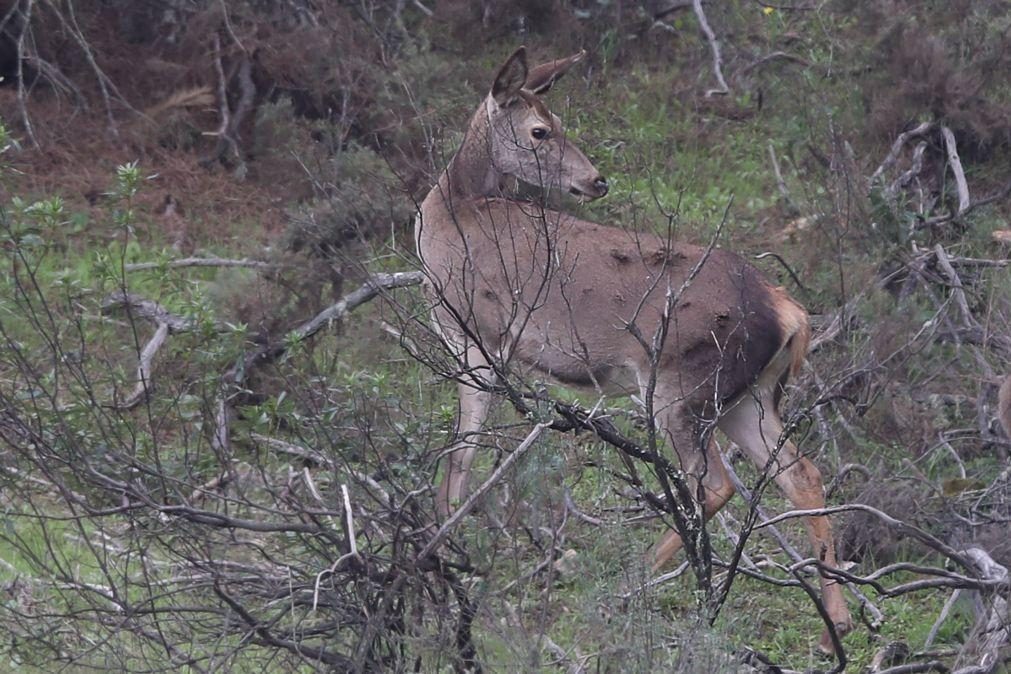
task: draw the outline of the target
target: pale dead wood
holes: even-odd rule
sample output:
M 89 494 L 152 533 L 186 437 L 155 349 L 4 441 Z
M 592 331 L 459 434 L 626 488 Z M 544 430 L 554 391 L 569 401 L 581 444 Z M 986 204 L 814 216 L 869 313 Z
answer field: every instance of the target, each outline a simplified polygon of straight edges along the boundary
M 690 563 L 686 560 L 673 570 L 651 578 L 642 584 L 627 592 L 618 595 L 619 598 L 626 600 L 643 592 L 647 589 L 660 586 L 680 577 L 690 568 Z
M 969 305 L 961 279 L 948 259 L 946 251 L 941 244 L 936 244 L 933 250 L 938 265 L 949 281 L 953 297 L 962 317 L 963 327 L 970 330 L 974 329 L 983 330 L 973 314 Z M 994 378 L 993 370 L 985 356 L 979 348 L 973 348 L 972 352 L 981 371 L 987 378 Z
M 712 57 L 712 70 L 718 84 L 718 88 L 711 89 L 706 92 L 706 97 L 717 95 L 725 95 L 729 93 L 729 88 L 723 74 L 723 63 L 720 44 L 714 32 L 710 26 L 702 6 L 702 0 L 693 0 L 692 7 L 701 29 L 709 45 Z
M 231 112 L 229 106 L 227 92 L 227 80 L 222 61 L 222 49 L 220 36 L 216 30 L 212 37 L 214 70 L 217 78 L 217 91 L 218 107 L 220 120 L 218 128 L 215 132 L 204 132 L 209 136 L 216 136 L 218 140 L 215 152 L 201 160 L 201 164 L 208 165 L 220 160 L 230 150 L 238 157 L 238 149 L 230 134 L 231 124 Z
M 324 577 L 332 576 L 343 563 L 350 559 L 360 559 L 357 546 L 353 515 L 348 488 L 346 484 L 341 484 L 341 490 L 345 517 L 344 522 L 345 535 L 348 541 L 348 552 L 337 558 L 329 568 L 323 570 L 316 575 L 314 585 L 312 607 L 313 612 L 317 610 L 320 585 Z M 311 478 L 309 471 L 305 469 L 303 473 L 310 490 L 317 500 L 323 504 L 323 500 Z
M 272 450 L 298 457 L 329 470 L 340 470 L 344 473 L 352 476 L 361 483 L 366 485 L 378 495 L 385 506 L 393 503 L 389 494 L 373 477 L 354 470 L 346 466 L 339 467 L 336 463 L 318 451 L 307 448 L 282 440 L 253 432 L 249 436 L 251 440 L 267 445 Z
M 1011 259 L 995 259 L 979 258 L 953 257 L 949 256 L 948 260 L 951 265 L 957 267 L 961 266 L 970 267 L 982 267 L 1003 268 L 1008 267 L 1011 263 Z
M 923 122 L 913 129 L 903 132 L 898 135 L 886 157 L 878 167 L 872 174 L 868 180 L 868 184 L 872 184 L 887 171 L 895 165 L 902 150 L 909 141 L 912 138 L 924 135 L 934 128 L 933 122 Z
M 1004 659 L 1001 655 L 1001 651 L 1008 642 L 1010 636 L 1008 607 L 1009 575 L 1008 569 L 998 563 L 982 548 L 972 547 L 963 551 L 966 558 L 970 560 L 972 568 L 981 580 L 994 585 L 993 590 L 987 593 L 988 611 L 977 619 L 975 630 L 967 649 L 973 652 L 971 658 L 976 663 L 956 670 L 955 674 L 971 674 L 995 671 Z
M 126 410 L 134 408 L 148 397 L 154 389 L 153 368 L 153 360 L 171 333 L 183 332 L 193 329 L 194 325 L 192 321 L 173 314 L 156 302 L 142 298 L 124 291 L 119 291 L 106 298 L 101 305 L 101 310 L 105 315 L 115 311 L 126 310 L 133 317 L 153 321 L 157 326 L 155 332 L 138 354 L 137 381 L 133 390 L 123 401 L 113 404 L 113 407 Z
M 179 316 L 170 312 L 157 302 L 126 291 L 117 291 L 102 301 L 101 310 L 104 315 L 117 311 L 126 310 L 132 316 L 168 326 L 171 333 L 186 332 L 195 328 L 194 322 L 190 319 Z
M 962 589 L 955 588 L 946 600 L 937 618 L 929 631 L 924 643 L 924 649 L 929 648 L 933 643 L 936 638 L 939 631 L 961 594 Z
M 144 114 L 148 117 L 155 117 L 169 110 L 178 108 L 197 107 L 205 107 L 215 102 L 214 94 L 209 86 L 202 86 L 182 88 L 167 96 L 159 102 L 145 109 Z
M 948 667 L 941 660 L 931 660 L 926 662 L 902 664 L 876 671 L 875 674 L 918 674 L 928 672 L 936 672 L 944 674 L 950 671 Z
M 291 336 L 295 341 L 301 342 L 316 334 L 319 330 L 335 321 L 340 319 L 349 312 L 389 290 L 422 284 L 425 277 L 424 273 L 419 271 L 410 272 L 378 273 L 372 275 L 357 289 L 326 309 L 322 311 L 314 318 L 292 331 Z
M 413 0 L 413 5 L 427 17 L 431 18 L 434 14 L 433 10 L 424 5 L 420 0 Z
M 293 444 L 289 442 L 267 436 L 257 433 L 250 433 L 250 439 L 267 445 L 273 450 L 288 454 L 293 455 L 321 466 L 332 469 L 336 466 L 331 460 L 319 452 Z
M 885 195 L 888 200 L 892 202 L 896 200 L 898 193 L 909 185 L 922 170 L 925 151 L 927 148 L 927 142 L 919 142 L 914 149 L 910 165 L 910 167 L 897 178 L 885 191 Z
M 564 502 L 568 512 L 572 514 L 577 518 L 588 524 L 595 526 L 600 526 L 604 525 L 604 521 L 600 519 L 587 514 L 581 511 L 576 505 L 573 499 L 570 491 L 567 488 L 564 493 Z
M 942 126 L 940 130 L 945 143 L 948 161 L 955 178 L 958 197 L 958 208 L 955 216 L 960 216 L 965 213 L 971 202 L 968 185 L 958 152 L 957 145 L 953 132 L 946 126 Z
M 1011 195 L 1011 182 L 1009 182 L 992 194 L 988 196 L 978 200 L 970 202 L 959 215 L 963 218 L 975 210 L 1004 199 Z M 948 214 L 936 216 L 926 219 L 917 225 L 917 229 L 928 228 L 947 223 L 959 216 L 949 213 Z
M 154 334 L 141 351 L 137 371 L 137 382 L 134 389 L 128 397 L 116 406 L 121 409 L 131 409 L 146 399 L 154 389 L 153 372 L 153 360 L 158 351 L 165 342 L 171 329 L 167 323 L 159 323 Z

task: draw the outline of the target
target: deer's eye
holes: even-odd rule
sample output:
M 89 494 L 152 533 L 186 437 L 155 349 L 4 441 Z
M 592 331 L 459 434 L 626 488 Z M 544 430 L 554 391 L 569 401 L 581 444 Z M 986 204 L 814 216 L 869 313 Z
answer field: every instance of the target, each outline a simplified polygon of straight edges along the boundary
M 541 140 L 547 137 L 549 133 L 548 129 L 541 127 L 536 127 L 531 130 L 531 134 L 533 138 L 537 140 Z

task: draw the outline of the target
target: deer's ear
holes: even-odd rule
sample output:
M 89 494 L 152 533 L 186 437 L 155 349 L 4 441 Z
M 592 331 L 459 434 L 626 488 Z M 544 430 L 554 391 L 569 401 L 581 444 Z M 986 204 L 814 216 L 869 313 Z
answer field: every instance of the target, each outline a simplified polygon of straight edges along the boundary
M 566 58 L 554 60 L 537 66 L 529 71 L 524 87 L 534 93 L 539 95 L 548 91 L 559 78 L 563 75 L 575 64 L 585 57 L 587 51 L 583 50 L 578 53 Z
M 528 72 L 525 47 L 521 46 L 513 53 L 499 70 L 491 90 L 491 95 L 497 104 L 504 107 L 515 101 L 527 78 Z

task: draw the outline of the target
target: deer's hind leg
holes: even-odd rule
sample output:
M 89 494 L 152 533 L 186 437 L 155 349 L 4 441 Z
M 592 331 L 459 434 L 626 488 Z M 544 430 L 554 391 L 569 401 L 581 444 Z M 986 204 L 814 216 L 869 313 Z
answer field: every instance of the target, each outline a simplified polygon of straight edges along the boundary
M 800 453 L 792 442 L 783 436 L 783 425 L 778 413 L 772 385 L 765 387 L 760 386 L 737 403 L 720 418 L 718 426 L 731 440 L 739 445 L 760 470 L 771 470 L 775 480 L 796 509 L 822 509 L 825 505 L 821 474 L 815 465 Z M 805 517 L 805 523 L 815 557 L 829 567 L 836 567 L 837 563 L 831 526 L 826 516 Z M 840 635 L 850 631 L 852 624 L 847 605 L 837 581 L 821 576 L 822 599 L 827 612 Z M 827 652 L 833 652 L 831 641 L 827 632 L 823 635 L 820 647 Z
M 707 444 L 706 455 L 706 468 L 700 480 L 704 495 L 703 513 L 705 520 L 711 519 L 731 498 L 735 490 L 724 467 L 715 442 L 710 439 Z M 672 529 L 665 533 L 653 548 L 651 554 L 651 570 L 654 574 L 661 570 L 682 547 L 684 543 L 677 531 Z

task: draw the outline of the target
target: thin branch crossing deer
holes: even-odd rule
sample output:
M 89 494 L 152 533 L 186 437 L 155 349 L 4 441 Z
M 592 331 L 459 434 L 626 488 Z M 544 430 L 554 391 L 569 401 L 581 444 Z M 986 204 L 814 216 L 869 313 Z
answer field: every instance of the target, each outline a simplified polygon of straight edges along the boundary
M 717 426 L 763 470 L 769 469 L 796 509 L 819 509 L 825 505 L 820 471 L 785 437 L 777 407 L 784 382 L 803 364 L 810 337 L 807 313 L 795 300 L 737 255 L 587 221 L 508 195 L 506 187 L 514 180 L 588 201 L 607 195 L 608 182 L 566 136 L 560 121 L 540 99 L 583 53 L 528 69 L 525 50 L 520 48 L 501 66 L 490 92 L 473 115 L 460 148 L 422 204 L 416 224 L 416 244 L 427 276 L 426 290 L 434 300 L 433 323 L 461 365 L 459 438 L 451 453 L 436 497 L 444 516 L 465 496 L 478 434 L 488 414 L 497 373 L 504 367 L 549 376 L 562 384 L 609 394 L 637 394 L 650 401 L 654 422 L 698 494 L 706 518 L 711 516 L 727 502 L 735 490 L 707 435 Z M 831 568 L 837 565 L 831 529 L 827 517 L 808 517 L 806 524 L 815 557 Z M 824 605 L 839 634 L 851 629 L 850 617 L 838 583 L 821 578 Z M 669 531 L 652 551 L 652 569 L 659 570 L 683 545 L 678 533 Z

